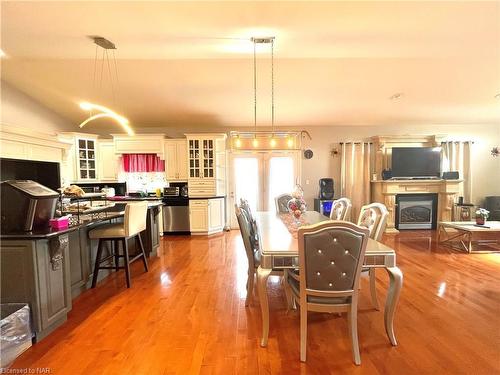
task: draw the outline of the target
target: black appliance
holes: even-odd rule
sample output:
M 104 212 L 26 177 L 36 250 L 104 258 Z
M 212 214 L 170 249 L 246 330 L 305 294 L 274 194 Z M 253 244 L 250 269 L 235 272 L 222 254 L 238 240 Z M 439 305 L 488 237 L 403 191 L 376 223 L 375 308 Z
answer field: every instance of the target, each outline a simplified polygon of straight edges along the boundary
M 394 147 L 392 150 L 392 178 L 436 178 L 440 177 L 441 149 L 438 147 Z
M 115 195 L 119 196 L 123 196 L 127 195 L 127 186 L 126 182 L 105 182 L 91 183 L 85 182 L 87 183 L 75 183 L 80 187 L 87 193 L 100 192 L 104 188 L 111 188 L 115 189 Z
M 459 172 L 457 171 L 451 171 L 447 172 L 443 172 L 442 178 L 446 180 L 450 180 L 459 179 Z
M 485 199 L 485 208 L 490 212 L 488 220 L 491 220 L 500 221 L 500 196 L 487 196 Z
M 180 183 L 170 183 L 170 186 L 164 188 L 164 196 L 162 200 L 163 204 L 163 233 L 190 233 L 189 206 L 189 200 L 187 194 L 187 185 L 184 181 Z
M 38 229 L 49 228 L 49 222 L 54 216 L 57 200 L 60 194 L 32 180 L 10 180 L 1 183 L 1 228 L 3 233 L 16 232 L 26 232 Z
M 55 191 L 61 186 L 60 171 L 60 164 L 56 162 L 36 161 L 5 158 L 0 158 L 0 175 L 1 181 L 14 180 L 33 180 Z
M 334 182 L 332 178 L 321 178 L 319 181 L 319 199 L 329 200 L 333 199 L 334 193 Z

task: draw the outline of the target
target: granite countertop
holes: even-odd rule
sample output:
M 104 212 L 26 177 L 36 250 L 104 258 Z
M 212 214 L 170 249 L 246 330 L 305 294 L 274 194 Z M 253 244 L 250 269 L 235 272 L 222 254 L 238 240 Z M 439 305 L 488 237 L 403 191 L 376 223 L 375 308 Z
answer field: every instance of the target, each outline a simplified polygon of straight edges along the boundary
M 7 240 L 29 240 L 48 239 L 66 234 L 85 226 L 88 226 L 102 223 L 109 220 L 124 216 L 126 203 L 122 204 L 118 203 L 113 206 L 99 212 L 99 217 L 97 218 L 93 215 L 82 215 L 83 218 L 80 219 L 80 223 L 63 229 L 55 230 L 49 227 L 27 232 L 22 232 L 0 233 L 0 239 Z M 162 202 L 156 199 L 156 202 L 148 203 L 148 209 L 155 208 L 162 205 Z M 84 218 L 88 216 L 88 219 Z

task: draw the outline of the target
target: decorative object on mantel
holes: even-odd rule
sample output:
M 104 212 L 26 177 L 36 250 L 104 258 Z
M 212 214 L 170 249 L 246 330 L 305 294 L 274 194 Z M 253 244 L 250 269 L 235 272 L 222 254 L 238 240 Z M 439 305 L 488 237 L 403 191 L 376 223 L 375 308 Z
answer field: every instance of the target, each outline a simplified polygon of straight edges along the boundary
M 306 210 L 306 203 L 303 197 L 304 193 L 300 185 L 297 184 L 294 189 L 295 190 L 291 193 L 292 199 L 287 203 L 290 214 L 295 218 L 297 225 L 301 216 Z
M 498 157 L 500 154 L 500 147 L 496 146 L 497 147 L 493 147 L 491 151 L 491 155 L 495 157 Z
M 100 87 L 102 87 L 102 82 L 105 62 L 106 60 L 107 69 L 109 74 L 109 78 L 113 100 L 115 100 L 115 89 L 113 85 L 113 79 L 115 79 L 118 85 L 118 77 L 116 60 L 114 52 L 116 48 L 115 44 L 105 38 L 97 36 L 90 36 L 90 37 L 96 45 L 93 76 L 93 88 L 95 88 L 97 73 L 97 58 L 99 47 L 102 51 L 100 81 Z M 112 110 L 104 106 L 97 104 L 87 102 L 83 102 L 79 105 L 82 109 L 89 112 L 89 117 L 82 122 L 78 127 L 82 128 L 88 123 L 101 118 L 108 118 L 113 120 L 120 124 L 130 137 L 135 134 L 129 125 L 128 119 L 118 114 Z M 115 74 L 114 73 L 115 78 L 113 78 L 108 50 L 111 50 L 113 54 L 113 58 Z M 97 114 L 93 112 L 97 110 Z
M 489 216 L 489 211 L 483 208 L 479 208 L 476 212 L 476 224 L 479 225 L 483 225 L 485 224 L 487 219 Z

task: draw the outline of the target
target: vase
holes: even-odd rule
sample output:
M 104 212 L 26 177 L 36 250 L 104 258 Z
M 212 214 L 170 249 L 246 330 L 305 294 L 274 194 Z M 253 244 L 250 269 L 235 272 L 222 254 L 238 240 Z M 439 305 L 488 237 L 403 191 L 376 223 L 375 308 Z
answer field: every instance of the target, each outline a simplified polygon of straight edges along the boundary
M 486 219 L 485 218 L 481 216 L 477 216 L 476 219 L 476 224 L 479 225 L 484 225 L 486 221 Z

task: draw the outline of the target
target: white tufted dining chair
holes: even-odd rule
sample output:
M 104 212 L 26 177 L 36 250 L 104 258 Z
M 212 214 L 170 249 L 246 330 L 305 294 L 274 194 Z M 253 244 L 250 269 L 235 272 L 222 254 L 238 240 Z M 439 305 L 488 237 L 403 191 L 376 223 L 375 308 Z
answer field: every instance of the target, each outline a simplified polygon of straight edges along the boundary
M 357 365 L 361 364 L 357 330 L 357 310 L 360 275 L 369 234 L 369 230 L 349 222 L 339 221 L 328 221 L 299 228 L 298 233 L 299 259 L 299 272 L 289 272 L 287 279 L 293 298 L 300 306 L 300 361 L 306 361 L 307 336 L 307 319 L 308 311 L 338 313 L 347 312 L 348 322 L 354 361 Z
M 370 238 L 380 241 L 385 230 L 389 213 L 385 205 L 381 203 L 372 203 L 361 207 L 360 213 L 357 224 L 368 229 L 370 233 Z M 362 272 L 369 272 L 370 287 L 372 303 L 375 309 L 380 310 L 376 292 L 376 279 L 375 268 L 364 268 Z

